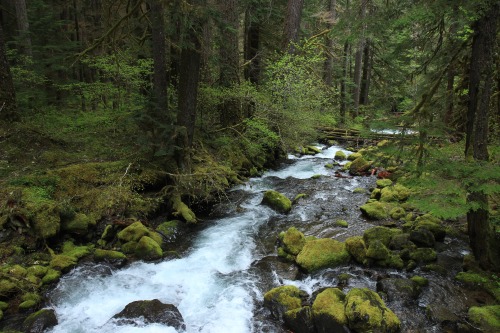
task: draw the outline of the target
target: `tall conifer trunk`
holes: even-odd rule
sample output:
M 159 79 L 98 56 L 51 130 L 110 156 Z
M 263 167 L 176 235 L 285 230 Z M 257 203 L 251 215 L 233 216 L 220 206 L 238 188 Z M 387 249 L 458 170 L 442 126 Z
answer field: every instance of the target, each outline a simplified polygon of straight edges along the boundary
M 16 16 L 18 31 L 20 36 L 21 46 L 22 53 L 32 58 L 32 45 L 30 33 L 30 29 L 28 17 L 27 12 L 26 0 L 14 0 L 16 11 Z
M 488 161 L 489 157 L 487 146 L 488 132 L 488 114 L 491 96 L 491 90 L 493 83 L 492 73 L 494 62 L 494 49 L 499 11 L 499 5 L 497 1 L 488 1 L 489 7 L 484 11 L 484 15 L 473 25 L 474 31 L 469 76 L 469 102 L 467 116 L 465 157 L 472 155 L 474 159 L 480 163 Z M 489 220 L 488 196 L 476 188 L 469 192 L 467 200 L 474 207 L 467 213 L 468 231 L 471 247 L 476 258 L 484 269 L 500 271 L 500 240 Z
M 163 6 L 160 0 L 150 0 L 149 3 L 150 7 L 152 32 L 152 43 L 154 67 L 153 78 L 153 86 L 155 105 L 155 116 L 159 119 L 165 119 L 168 109 L 167 89 L 168 85 L 167 77 L 166 54 L 165 26 L 164 19 L 164 11 Z
M 19 116 L 17 112 L 16 99 L 15 91 L 9 65 L 7 60 L 3 30 L 0 23 L 0 119 L 7 120 L 17 120 Z
M 283 49 L 291 53 L 295 53 L 295 48 L 293 44 L 298 42 L 302 12 L 304 0 L 288 0 L 286 16 L 285 15 L 284 36 L 283 45 Z

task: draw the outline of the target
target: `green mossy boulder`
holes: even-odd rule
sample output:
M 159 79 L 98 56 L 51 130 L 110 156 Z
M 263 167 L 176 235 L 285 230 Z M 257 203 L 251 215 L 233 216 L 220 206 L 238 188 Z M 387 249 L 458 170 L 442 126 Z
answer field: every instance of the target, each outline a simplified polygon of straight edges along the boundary
M 290 328 L 292 332 L 314 332 L 314 325 L 312 315 L 312 311 L 310 306 L 303 306 L 303 307 L 286 311 L 283 316 L 284 322 L 286 327 Z
M 6 297 L 16 292 L 17 290 L 17 285 L 14 283 L 9 279 L 1 279 L 0 282 L 0 297 Z
M 325 268 L 338 266 L 346 263 L 350 260 L 350 256 L 346 249 L 345 244 L 333 239 L 325 238 L 323 239 L 317 239 L 306 242 L 303 248 L 297 256 L 296 261 L 299 266 L 308 272 L 313 272 Z
M 500 305 L 490 305 L 492 306 L 471 307 L 468 312 L 468 316 L 471 322 L 478 326 L 482 331 L 487 333 L 500 332 Z
M 367 193 L 367 190 L 364 188 L 357 187 L 359 188 L 355 188 L 353 191 L 354 194 L 363 194 Z
M 182 201 L 179 195 L 177 195 L 172 198 L 171 204 L 172 202 L 172 207 L 175 213 L 173 214 L 183 218 L 182 219 L 188 223 L 197 223 L 197 218 L 193 211 Z
M 77 246 L 71 241 L 67 241 L 63 243 L 62 251 L 64 255 L 70 256 L 76 258 L 77 260 L 91 254 L 94 248 L 94 246 L 93 245 L 85 246 Z
M 344 326 L 348 325 L 348 320 L 345 311 L 345 295 L 339 288 L 327 288 L 317 295 L 312 306 L 312 311 L 314 322 L 318 332 L 344 332 Z
M 0 310 L 3 311 L 7 309 L 8 309 L 9 305 L 7 302 L 1 301 L 0 302 Z
M 134 254 L 137 247 L 138 242 L 134 241 L 131 241 L 124 244 L 122 244 L 121 249 L 122 252 L 126 254 Z
M 400 321 L 394 313 L 386 306 L 384 302 L 377 293 L 366 288 L 355 288 L 350 290 L 346 296 L 346 304 L 345 309 L 349 324 L 349 328 L 357 332 L 377 332 L 392 333 L 399 332 L 400 328 Z
M 154 260 L 162 258 L 163 252 L 159 244 L 152 238 L 147 236 L 143 236 L 139 241 L 135 249 L 135 255 L 139 258 L 145 260 Z
M 285 312 L 295 309 L 301 308 L 302 300 L 307 294 L 294 286 L 279 286 L 281 287 L 274 288 L 267 292 L 264 296 L 264 306 L 270 310 L 272 315 L 276 318 L 281 320 Z
M 35 307 L 42 301 L 42 297 L 39 295 L 35 293 L 27 293 L 23 295 L 22 295 L 21 299 L 22 301 L 19 305 L 19 309 L 21 310 L 25 310 L 30 309 Z
M 20 265 L 14 265 L 8 269 L 8 272 L 10 276 L 18 279 L 21 278 L 25 277 L 27 274 L 27 269 L 23 267 Z
M 42 283 L 45 285 L 48 285 L 57 282 L 61 276 L 61 272 L 58 270 L 51 268 L 50 268 L 46 271 L 48 272 L 44 275 L 42 279 Z
M 369 202 L 361 206 L 360 209 L 362 211 L 363 215 L 372 220 L 381 220 L 387 218 L 388 218 L 389 214 L 390 207 L 386 204 L 381 202 L 376 201 L 374 202 Z
M 366 253 L 367 249 L 364 241 L 362 236 L 352 236 L 354 237 L 350 237 L 345 241 L 346 247 L 346 249 L 349 253 L 356 261 L 357 262 L 361 264 L 366 264 Z
M 377 189 L 378 188 L 382 189 L 384 188 L 392 185 L 393 184 L 392 180 L 388 179 L 378 179 L 376 182 Z
M 436 261 L 437 259 L 437 255 L 435 250 L 431 248 L 419 248 L 412 250 L 410 253 L 410 258 L 416 262 L 426 263 Z
M 54 309 L 42 309 L 28 316 L 23 322 L 22 327 L 22 331 L 31 333 L 36 332 L 45 332 L 58 324 L 58 321 Z
M 289 199 L 284 195 L 276 191 L 272 190 L 269 190 L 264 193 L 263 201 L 262 199 L 262 204 L 266 205 L 278 212 L 285 214 L 289 212 L 291 209 L 292 205 L 290 199 Z
M 411 193 L 409 189 L 404 186 L 399 184 L 395 184 L 394 186 L 390 186 L 382 188 L 381 190 L 380 201 L 385 202 L 400 202 L 404 201 L 408 199 Z
M 415 282 L 418 286 L 423 287 L 427 286 L 429 284 L 429 280 L 427 278 L 419 276 L 414 276 L 410 278 L 413 282 Z
M 346 160 L 347 157 L 345 153 L 344 152 L 339 150 L 340 151 L 336 151 L 334 158 L 335 160 L 339 160 L 341 161 Z
M 303 233 L 299 231 L 294 227 L 290 227 L 285 233 L 279 236 L 283 244 L 283 249 L 288 253 L 296 256 L 303 248 L 306 242 L 306 239 Z
M 118 239 L 124 243 L 126 243 L 132 241 L 138 242 L 143 236 L 147 236 L 151 233 L 150 232 L 147 227 L 143 225 L 140 221 L 137 221 L 128 226 L 122 230 L 117 234 Z
M 27 268 L 27 274 L 30 275 L 34 275 L 34 276 L 42 278 L 47 272 L 48 271 L 48 267 L 40 265 L 34 265 Z
M 432 232 L 436 241 L 443 241 L 446 235 L 446 229 L 442 224 L 441 220 L 435 217 L 430 214 L 427 214 L 417 217 L 412 227 L 417 230 L 423 228 L 424 228 Z
M 371 165 L 371 163 L 367 161 L 362 157 L 358 157 L 350 163 L 349 168 L 349 173 L 352 175 L 361 175 L 365 173 L 370 169 Z
M 75 267 L 77 263 L 77 259 L 75 257 L 63 254 L 58 254 L 60 255 L 55 255 L 53 256 L 51 261 L 50 262 L 50 267 L 54 269 L 62 272 L 65 273 L 69 271 L 74 267 Z
M 46 239 L 56 236 L 59 233 L 61 224 L 59 204 L 55 201 L 51 199 L 51 195 L 47 191 L 47 190 L 41 187 L 29 187 L 22 190 L 22 200 L 26 209 L 30 213 L 28 217 L 32 223 L 34 227 L 36 237 L 40 237 Z
M 102 260 L 108 260 L 112 261 L 119 260 L 123 260 L 127 259 L 126 255 L 124 253 L 117 251 L 112 250 L 96 249 L 94 252 L 94 258 L 99 261 Z
M 81 213 L 77 213 L 71 220 L 62 222 L 62 230 L 66 231 L 66 232 L 75 234 L 82 235 L 86 234 L 87 230 L 88 230 L 89 226 L 95 224 L 95 220 L 93 220 L 88 216 L 85 214 Z
M 165 237 L 168 239 L 174 239 L 177 233 L 181 223 L 181 221 L 177 220 L 170 220 L 172 221 L 167 221 L 160 224 L 156 229 L 156 231 L 160 233 Z
M 401 207 L 394 207 L 394 208 L 390 210 L 389 214 L 391 218 L 395 220 L 399 220 L 405 217 L 406 215 L 406 211 Z
M 403 233 L 400 229 L 384 227 L 382 226 L 378 226 L 366 230 L 363 235 L 363 239 L 368 247 L 372 241 L 378 240 L 382 242 L 386 247 L 388 247 L 393 237 Z
M 323 151 L 319 148 L 318 147 L 309 145 L 310 146 L 306 146 L 306 149 L 311 152 L 315 154 L 318 154 L 322 152 Z
M 358 158 L 362 157 L 362 154 L 358 152 L 354 152 L 356 153 L 353 153 L 347 156 L 347 160 L 352 161 L 356 160 Z
M 390 252 L 388 248 L 379 240 L 374 240 L 372 241 L 371 241 L 366 252 L 366 257 L 377 260 L 384 260 L 388 258 L 391 253 Z
M 379 200 L 381 195 L 381 190 L 380 188 L 376 188 L 374 189 L 373 189 L 370 195 L 370 199 L 377 200 Z
M 339 227 L 346 228 L 348 227 L 348 222 L 344 220 L 337 220 L 335 223 L 335 225 Z

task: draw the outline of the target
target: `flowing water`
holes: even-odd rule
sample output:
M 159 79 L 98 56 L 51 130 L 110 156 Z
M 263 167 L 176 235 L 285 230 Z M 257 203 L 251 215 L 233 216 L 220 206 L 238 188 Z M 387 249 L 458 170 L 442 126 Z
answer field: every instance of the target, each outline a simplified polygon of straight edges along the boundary
M 82 265 L 63 278 L 49 296 L 51 305 L 55 310 L 60 323 L 49 332 L 54 333 L 74 333 L 177 332 L 174 328 L 156 324 L 118 325 L 111 318 L 132 301 L 158 299 L 164 303 L 174 304 L 182 314 L 186 325 L 186 332 L 239 333 L 250 332 L 287 332 L 279 323 L 273 320 L 262 306 L 264 292 L 283 284 L 294 284 L 310 294 L 323 287 L 337 285 L 337 275 L 344 272 L 350 273 L 349 287 L 367 287 L 375 290 L 378 275 L 398 276 L 402 273 L 386 270 L 381 273 L 354 265 L 323 271 L 314 275 L 306 275 L 299 272 L 293 264 L 281 262 L 277 257 L 275 245 L 278 233 L 294 226 L 306 234 L 343 240 L 353 235 L 360 235 L 373 225 L 366 222 L 358 209 L 368 198 L 369 193 L 353 193 L 354 188 L 369 188 L 374 186 L 375 177 L 338 178 L 334 174 L 334 170 L 325 168 L 325 163 L 331 163 L 338 147 L 330 147 L 314 157 L 290 158 L 279 170 L 269 171 L 261 177 L 250 179 L 248 183 L 229 192 L 227 201 L 215 208 L 211 219 L 205 221 L 206 227 L 199 231 L 180 258 L 154 263 L 137 262 L 125 268 L 117 269 L 102 265 Z M 282 215 L 260 204 L 264 190 L 275 189 L 292 198 L 301 192 L 308 195 L 295 204 L 289 215 Z M 406 316 L 436 300 L 439 294 L 431 293 L 425 295 L 408 310 L 394 302 L 399 316 Z M 414 314 L 405 326 L 412 328 L 428 324 L 424 315 Z M 348 220 L 349 228 L 336 227 L 335 222 L 340 219 Z M 463 251 L 461 242 L 456 251 Z

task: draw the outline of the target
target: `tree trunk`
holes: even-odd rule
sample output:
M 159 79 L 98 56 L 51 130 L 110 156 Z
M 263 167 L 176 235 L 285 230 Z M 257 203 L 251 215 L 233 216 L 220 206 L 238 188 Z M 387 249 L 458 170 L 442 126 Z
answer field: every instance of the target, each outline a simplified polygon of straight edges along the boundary
M 219 0 L 219 6 L 221 14 L 220 41 L 219 45 L 220 63 L 220 67 L 219 84 L 223 87 L 228 88 L 239 83 L 239 57 L 238 36 L 239 28 L 238 5 L 237 0 Z M 230 99 L 224 99 L 223 103 L 219 106 L 220 114 L 220 119 L 222 126 L 227 127 L 238 123 L 241 119 L 238 100 Z
M 258 23 L 253 20 L 252 12 L 254 11 L 254 8 L 248 8 L 245 14 L 245 38 L 244 57 L 246 65 L 244 71 L 245 79 L 250 81 L 251 83 L 258 84 L 260 76 L 260 58 L 258 53 L 260 45 L 260 28 Z
M 303 6 L 304 0 L 288 0 L 287 9 L 285 19 L 284 30 L 284 34 L 283 49 L 288 51 L 290 53 L 295 53 L 295 48 L 293 44 L 298 42 L 299 33 Z
M 473 25 L 474 33 L 472 44 L 472 53 L 470 63 L 469 80 L 469 100 L 467 116 L 465 157 L 472 155 L 476 161 L 488 161 L 489 157 L 487 146 L 488 132 L 488 114 L 490 103 L 493 80 L 491 75 L 494 63 L 494 50 L 497 28 L 497 18 L 500 12 L 498 1 L 489 2 L 490 8 L 484 11 L 484 15 Z M 475 256 L 482 268 L 495 271 L 500 271 L 500 248 L 495 231 L 489 221 L 489 215 L 488 198 L 486 194 L 477 190 L 473 190 L 469 194 L 467 200 L 474 207 L 467 213 L 468 230 L 471 247 Z
M 3 31 L 1 24 L 0 25 L 0 119 L 9 121 L 13 121 L 18 120 L 19 116 L 17 111 L 15 91 L 9 65 L 7 60 L 6 53 Z
M 165 24 L 164 19 L 164 9 L 160 0 L 149 0 L 150 10 L 152 34 L 152 46 L 154 66 L 153 79 L 153 85 L 155 108 L 155 118 L 159 120 L 161 119 L 165 120 L 168 113 L 168 97 L 167 90 L 168 84 L 167 77 L 166 54 Z
M 331 87 L 333 86 L 333 67 L 334 63 L 333 58 L 333 54 L 334 40 L 328 33 L 326 39 L 326 43 L 327 52 L 325 61 L 324 66 L 324 81 L 326 86 Z M 333 28 L 334 22 L 336 18 L 336 0 L 329 0 L 328 5 L 327 29 L 330 30 Z
M 365 24 L 362 22 L 363 26 L 361 30 L 357 48 L 355 56 L 354 77 L 353 79 L 354 83 L 353 99 L 354 105 L 354 112 L 353 116 L 359 116 L 359 109 L 361 90 L 362 70 L 363 52 L 365 45 L 365 40 L 364 36 Z M 361 22 L 365 19 L 366 11 L 367 0 L 361 0 L 360 17 Z
M 349 70 L 348 72 L 349 66 L 349 44 L 347 40 L 344 44 L 343 57 L 343 70 L 341 84 L 340 99 L 341 97 L 340 114 L 340 124 L 346 124 L 347 105 L 348 105 L 347 99 L 348 93 L 348 80 Z
M 22 53 L 32 58 L 32 45 L 30 33 L 29 22 L 27 13 L 26 0 L 14 0 L 15 7 L 16 9 L 16 13 L 17 25 L 20 38 L 20 45 L 21 45 L 20 49 Z
M 363 54 L 363 69 L 361 86 L 360 99 L 360 104 L 365 105 L 369 104 L 369 92 L 371 80 L 372 60 L 372 54 L 370 45 L 370 41 L 366 41 Z

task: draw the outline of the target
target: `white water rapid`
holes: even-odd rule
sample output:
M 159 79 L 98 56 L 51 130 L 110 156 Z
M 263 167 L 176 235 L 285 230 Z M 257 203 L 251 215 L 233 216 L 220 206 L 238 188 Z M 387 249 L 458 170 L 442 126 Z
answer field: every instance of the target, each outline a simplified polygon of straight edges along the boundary
M 183 258 L 154 263 L 137 262 L 123 269 L 113 270 L 105 266 L 83 266 L 76 269 L 62 279 L 50 296 L 51 305 L 55 309 L 59 323 L 49 333 L 111 333 L 160 332 L 164 333 L 177 332 L 174 328 L 155 324 L 133 326 L 117 325 L 111 318 L 132 301 L 156 299 L 176 306 L 183 316 L 186 326 L 186 332 L 235 333 L 257 332 L 254 314 L 262 299 L 265 290 L 259 290 L 259 277 L 249 271 L 251 265 L 260 255 L 257 249 L 259 242 L 257 235 L 260 227 L 277 213 L 260 204 L 264 190 L 270 189 L 266 178 L 271 176 L 283 179 L 290 177 L 301 179 L 328 172 L 324 165 L 328 160 L 332 160 L 339 147 L 330 147 L 314 157 L 304 157 L 298 159 L 280 171 L 270 171 L 260 178 L 253 178 L 245 185 L 238 188 L 251 194 L 247 200 L 239 205 L 244 209 L 232 215 L 215 221 L 209 221 L 210 226 L 200 232 L 190 251 Z

